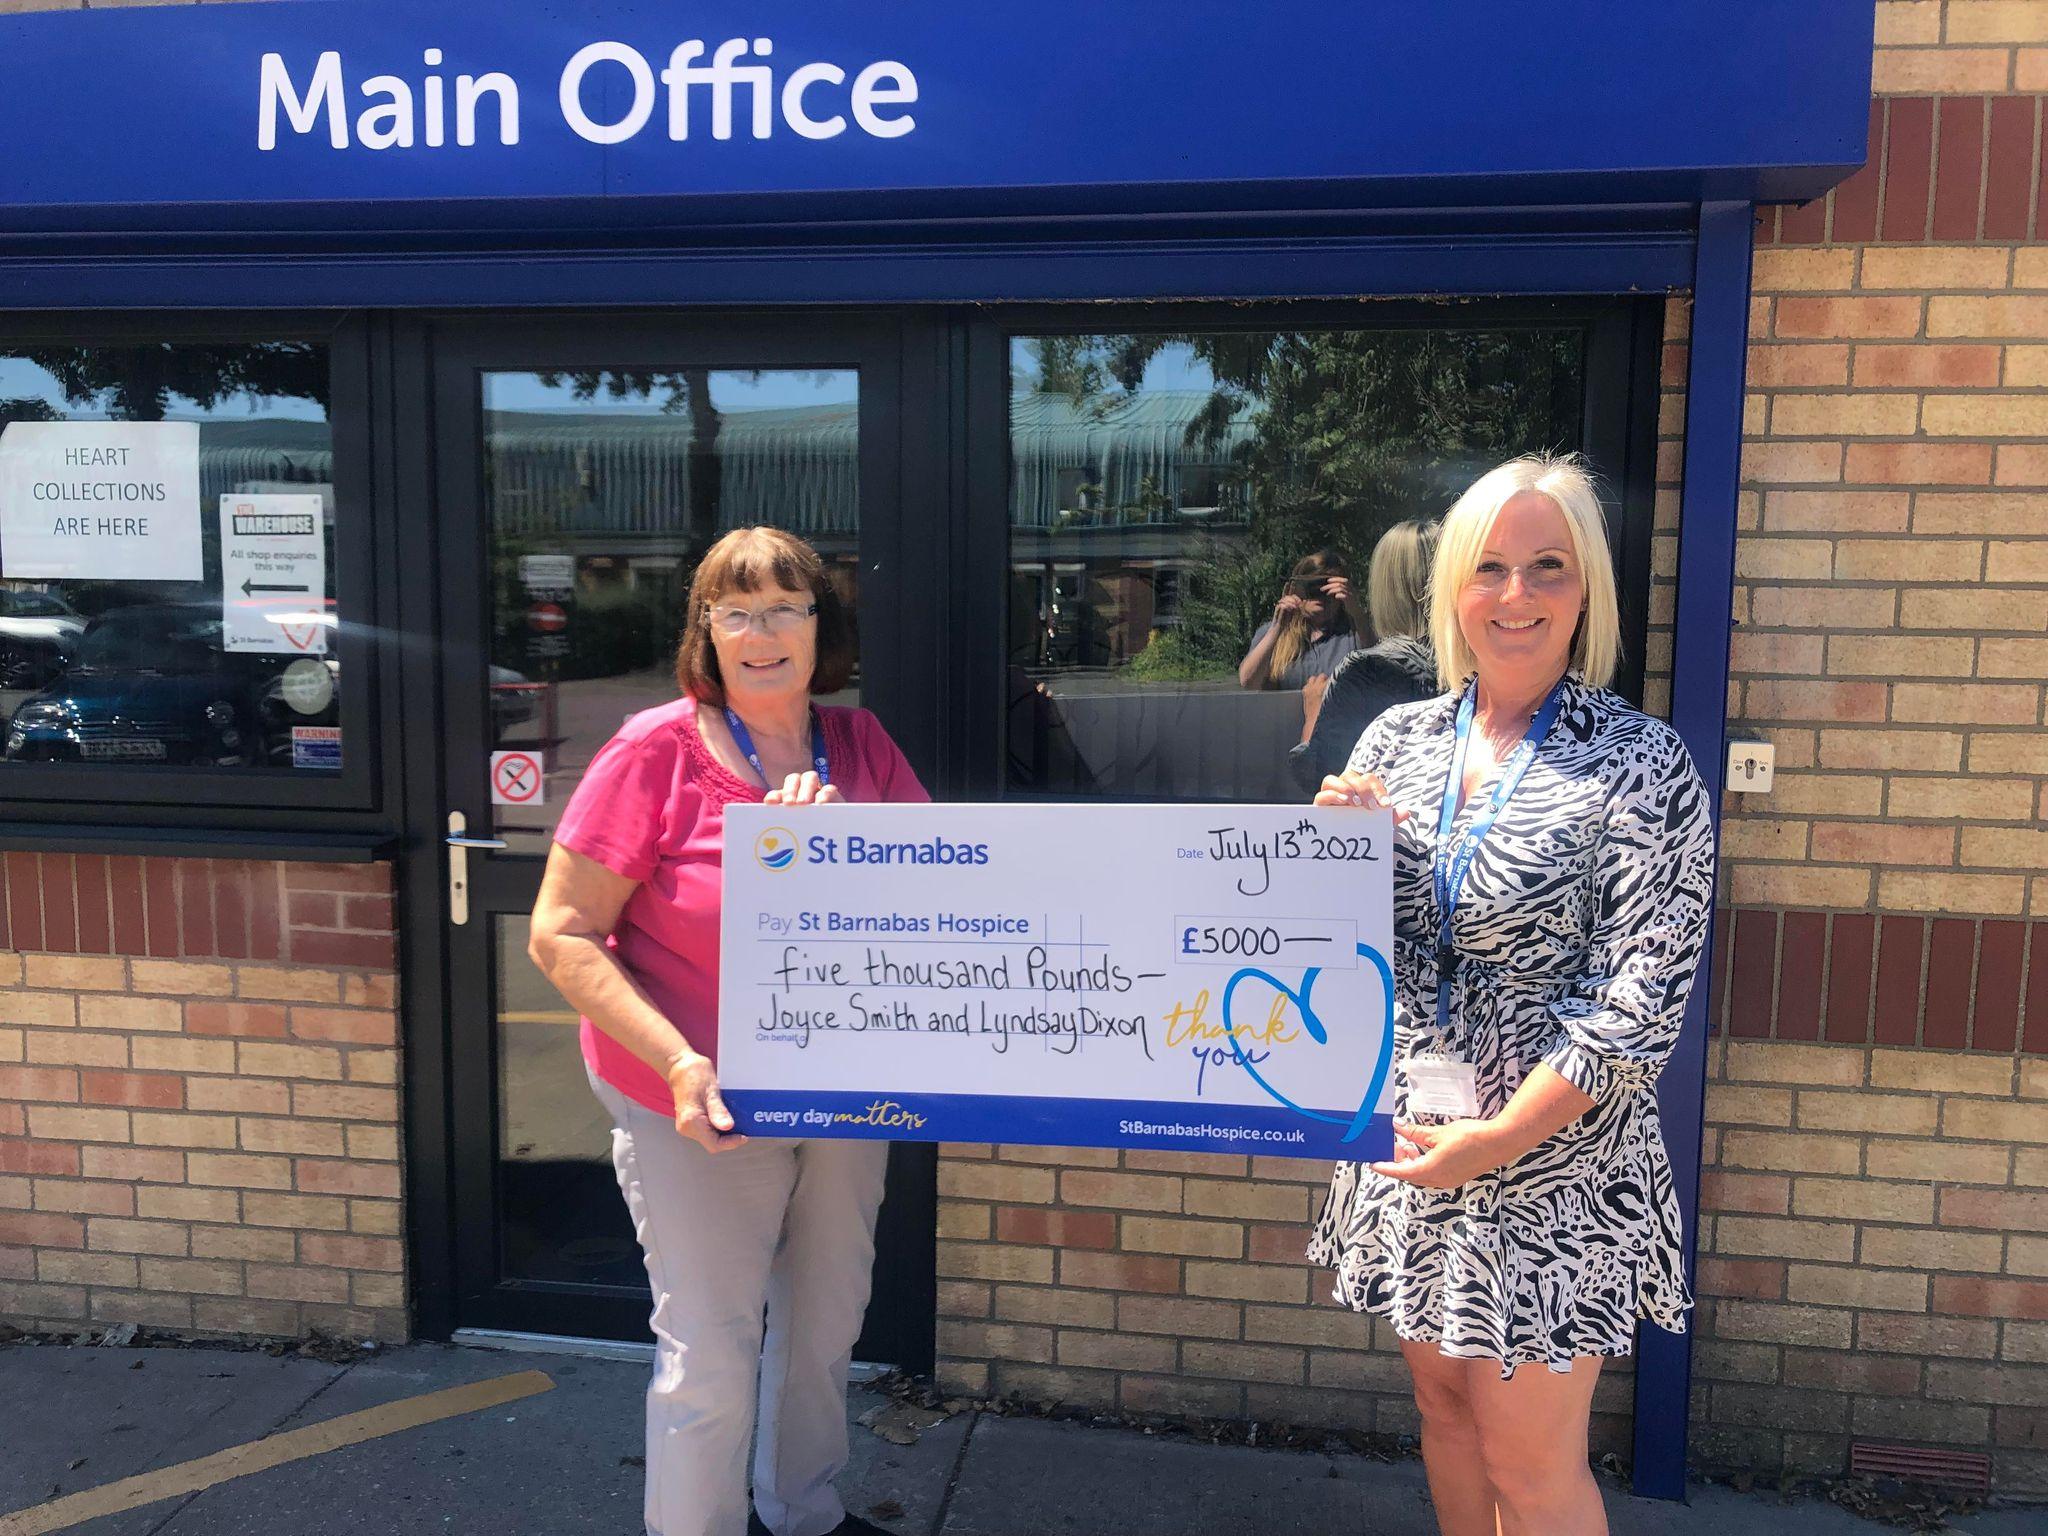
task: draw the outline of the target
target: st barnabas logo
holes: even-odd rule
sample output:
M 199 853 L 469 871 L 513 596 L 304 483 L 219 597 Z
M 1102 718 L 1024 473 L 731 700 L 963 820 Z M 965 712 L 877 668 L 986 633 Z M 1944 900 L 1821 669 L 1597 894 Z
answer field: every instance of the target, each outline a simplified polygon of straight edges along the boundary
M 793 867 L 797 859 L 798 842 L 793 832 L 781 827 L 769 827 L 758 835 L 754 847 L 756 861 L 766 870 L 783 871 Z

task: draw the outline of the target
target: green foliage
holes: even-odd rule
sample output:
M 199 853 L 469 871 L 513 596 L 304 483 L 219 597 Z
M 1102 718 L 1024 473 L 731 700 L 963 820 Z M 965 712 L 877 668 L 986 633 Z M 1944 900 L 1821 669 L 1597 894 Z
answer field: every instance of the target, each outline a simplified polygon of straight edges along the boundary
M 1250 409 L 1254 432 L 1235 452 L 1249 518 L 1241 533 L 1196 536 L 1200 542 L 1163 669 L 1233 667 L 1272 608 L 1295 561 L 1321 547 L 1341 553 L 1361 598 L 1373 548 L 1384 530 L 1407 517 L 1440 515 L 1479 473 L 1520 452 L 1577 447 L 1584 337 L 1577 327 L 1538 330 L 1414 329 L 1219 332 L 1037 338 L 1032 342 L 1037 388 L 1067 394 L 1099 416 L 1142 385 L 1148 366 L 1170 348 L 1185 349 L 1213 380 L 1209 399 L 1186 433 L 1191 458 L 1213 456 L 1225 441 L 1226 428 Z

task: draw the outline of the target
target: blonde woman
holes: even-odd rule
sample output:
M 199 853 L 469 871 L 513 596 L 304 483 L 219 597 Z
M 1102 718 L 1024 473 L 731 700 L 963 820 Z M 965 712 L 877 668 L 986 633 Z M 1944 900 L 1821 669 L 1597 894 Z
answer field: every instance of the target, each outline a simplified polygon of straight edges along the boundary
M 1289 753 L 1290 765 L 1304 792 L 1313 794 L 1324 777 L 1341 771 L 1364 729 L 1390 706 L 1430 698 L 1439 692 L 1435 653 L 1429 639 L 1429 586 L 1438 533 L 1436 520 L 1417 518 L 1395 524 L 1375 544 L 1367 586 L 1371 628 L 1380 638 L 1369 648 L 1354 651 L 1339 665 L 1312 706 L 1309 738 Z
M 1237 672 L 1241 687 L 1252 690 L 1303 689 L 1312 679 L 1327 678 L 1346 655 L 1360 644 L 1365 625 L 1340 556 L 1334 550 L 1323 549 L 1301 559 L 1293 569 L 1269 619 L 1258 627 Z
M 1472 486 L 1447 516 L 1433 568 L 1431 622 L 1444 698 L 1392 708 L 1365 731 L 1345 771 L 1326 780 L 1317 805 L 1391 806 L 1395 815 L 1396 1151 L 1391 1162 L 1339 1165 L 1308 1252 L 1336 1270 L 1338 1299 L 1390 1318 L 1413 1377 L 1426 1469 L 1443 1536 L 1596 1536 L 1608 1528 L 1587 1460 L 1590 1402 L 1603 1358 L 1629 1353 L 1638 1319 L 1681 1331 L 1691 1300 L 1683 1270 L 1680 1218 L 1653 1097 L 1705 945 L 1713 881 L 1712 807 L 1678 735 L 1606 690 L 1620 653 L 1616 598 L 1602 515 L 1589 476 L 1575 460 L 1533 456 L 1498 467 Z

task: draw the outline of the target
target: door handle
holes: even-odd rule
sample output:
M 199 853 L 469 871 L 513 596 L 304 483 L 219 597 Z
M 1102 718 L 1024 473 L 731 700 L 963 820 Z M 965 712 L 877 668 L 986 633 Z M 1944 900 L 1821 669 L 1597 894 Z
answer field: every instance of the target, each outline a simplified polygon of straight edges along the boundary
M 444 841 L 448 851 L 448 910 L 450 923 L 457 926 L 466 925 L 469 919 L 470 885 L 467 866 L 469 849 L 490 850 L 507 848 L 505 840 L 468 837 L 466 815 L 459 811 L 450 811 L 447 818 L 447 834 Z

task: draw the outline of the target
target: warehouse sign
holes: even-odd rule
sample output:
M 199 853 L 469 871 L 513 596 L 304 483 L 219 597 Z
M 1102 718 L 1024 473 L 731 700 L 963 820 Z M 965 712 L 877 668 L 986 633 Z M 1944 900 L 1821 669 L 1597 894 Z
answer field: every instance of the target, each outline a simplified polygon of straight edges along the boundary
M 200 580 L 203 574 L 199 476 L 199 425 L 191 422 L 13 422 L 0 431 L 0 577 L 21 580 L 81 579 L 167 582 Z

